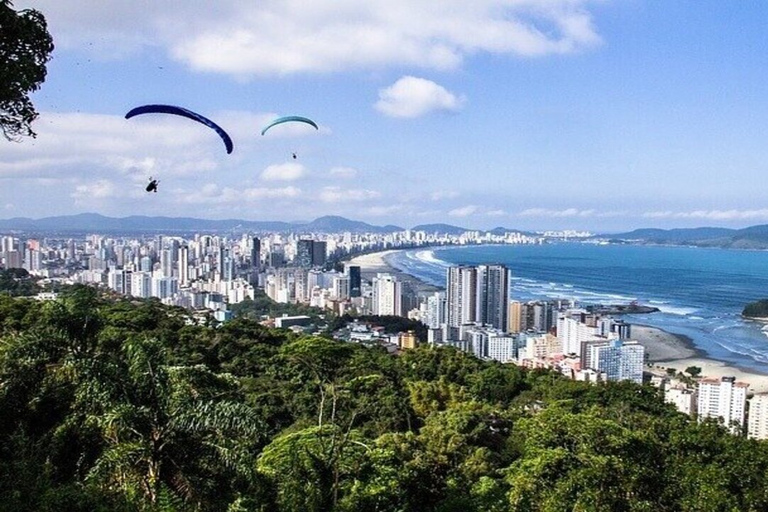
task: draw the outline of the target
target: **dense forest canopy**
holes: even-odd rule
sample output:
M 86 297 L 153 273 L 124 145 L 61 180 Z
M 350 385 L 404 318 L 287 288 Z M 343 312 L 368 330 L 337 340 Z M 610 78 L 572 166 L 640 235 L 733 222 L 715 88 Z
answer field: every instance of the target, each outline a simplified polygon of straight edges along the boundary
M 768 509 L 768 449 L 764 443 L 730 435 L 721 424 L 692 421 L 665 404 L 655 388 L 627 383 L 595 385 L 567 380 L 556 374 L 482 361 L 454 349 L 422 347 L 394 357 L 380 349 L 268 329 L 245 317 L 218 325 L 196 325 L 186 310 L 164 306 L 155 300 L 109 300 L 90 288 L 75 285 L 54 302 L 0 296 L 0 498 L 0 509 L 18 511 L 77 510 L 346 511 L 755 511 Z

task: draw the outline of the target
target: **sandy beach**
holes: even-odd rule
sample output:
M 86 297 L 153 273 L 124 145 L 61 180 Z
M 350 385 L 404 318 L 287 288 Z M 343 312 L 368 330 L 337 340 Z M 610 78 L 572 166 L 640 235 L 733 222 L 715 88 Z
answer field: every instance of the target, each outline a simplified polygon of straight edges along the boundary
M 385 258 L 389 255 L 398 251 L 394 249 L 385 251 L 357 256 L 348 261 L 347 264 L 360 266 L 361 270 L 361 274 L 364 279 L 371 280 L 378 273 L 388 273 L 396 276 L 398 280 L 404 283 L 409 287 L 417 294 L 425 294 L 434 292 L 441 289 L 431 284 L 426 283 L 411 275 L 394 268 L 387 263 Z
M 631 339 L 636 340 L 646 348 L 649 363 L 653 364 L 645 370 L 658 375 L 666 375 L 667 368 L 674 368 L 680 372 L 691 366 L 696 366 L 702 368 L 702 377 L 713 377 L 734 376 L 738 381 L 750 383 L 750 393 L 768 393 L 768 376 L 752 370 L 743 369 L 706 357 L 705 353 L 696 347 L 688 337 L 667 332 L 659 328 L 638 324 L 632 324 Z M 395 275 L 418 293 L 429 293 L 439 290 L 435 286 L 425 283 L 413 276 L 400 271 L 390 266 L 385 258 L 397 250 L 390 250 L 381 252 L 363 255 L 352 258 L 348 263 L 360 266 L 362 276 L 367 279 L 372 279 L 378 273 L 389 273 Z M 624 318 L 628 323 L 632 323 L 631 314 Z
M 714 377 L 733 376 L 739 381 L 750 384 L 749 391 L 753 393 L 768 393 L 768 375 L 762 374 L 755 371 L 740 368 L 706 357 L 702 351 L 696 348 L 688 337 L 670 333 L 658 328 L 644 325 L 633 324 L 631 336 L 645 347 L 648 355 L 648 360 L 653 365 L 646 370 L 657 375 L 666 375 L 667 368 L 672 368 L 684 372 L 687 367 L 696 366 L 702 369 L 701 377 Z M 631 323 L 631 317 L 626 320 Z

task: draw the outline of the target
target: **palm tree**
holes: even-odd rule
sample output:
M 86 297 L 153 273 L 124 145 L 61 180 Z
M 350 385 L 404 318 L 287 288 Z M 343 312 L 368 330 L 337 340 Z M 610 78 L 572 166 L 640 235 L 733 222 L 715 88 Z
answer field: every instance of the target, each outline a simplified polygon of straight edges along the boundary
M 226 374 L 215 374 L 203 366 L 181 367 L 168 365 L 166 352 L 158 341 L 133 339 L 124 342 L 121 360 L 96 360 L 81 369 L 82 378 L 77 391 L 78 405 L 86 411 L 87 422 L 97 425 L 106 447 L 88 473 L 87 481 L 104 491 L 112 492 L 140 508 L 154 508 L 159 502 L 169 499 L 194 509 L 206 503 L 206 488 L 214 478 L 230 477 L 229 481 L 252 478 L 256 447 L 265 429 L 261 420 L 251 408 L 242 403 L 236 378 Z M 212 494 L 225 495 L 220 487 Z

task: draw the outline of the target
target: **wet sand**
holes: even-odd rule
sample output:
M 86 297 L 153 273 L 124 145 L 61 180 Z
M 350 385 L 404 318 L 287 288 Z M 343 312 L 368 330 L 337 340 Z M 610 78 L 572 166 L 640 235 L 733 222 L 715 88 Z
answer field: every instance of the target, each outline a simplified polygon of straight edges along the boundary
M 376 273 L 388 273 L 394 276 L 400 281 L 406 284 L 415 294 L 426 294 L 441 290 L 439 287 L 426 283 L 411 275 L 401 271 L 389 265 L 386 260 L 387 256 L 397 252 L 397 250 L 386 251 L 358 256 L 353 258 L 347 262 L 347 264 L 360 266 L 361 270 L 361 276 L 365 279 L 370 280 L 376 277 Z
M 724 376 L 734 376 L 736 380 L 750 384 L 749 391 L 755 393 L 768 393 L 768 376 L 751 369 L 745 369 L 706 357 L 704 352 L 696 348 L 687 336 L 673 334 L 658 328 L 642 325 L 632 324 L 632 338 L 645 346 L 648 355 L 648 359 L 652 366 L 645 369 L 653 374 L 665 376 L 668 367 L 683 372 L 689 367 L 694 366 L 701 368 L 701 376 L 720 378 Z

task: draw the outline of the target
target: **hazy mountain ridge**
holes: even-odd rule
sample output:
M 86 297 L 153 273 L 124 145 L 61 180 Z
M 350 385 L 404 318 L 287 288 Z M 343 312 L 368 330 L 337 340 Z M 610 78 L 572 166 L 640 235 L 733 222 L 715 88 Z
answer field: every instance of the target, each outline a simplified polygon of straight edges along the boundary
M 73 215 L 47 217 L 38 219 L 20 217 L 0 220 L 0 230 L 9 231 L 21 231 L 78 232 L 82 231 L 125 232 L 141 232 L 164 231 L 169 232 L 214 231 L 218 232 L 234 230 L 276 232 L 341 232 L 345 231 L 356 232 L 382 233 L 402 231 L 401 227 L 389 225 L 385 226 L 378 226 L 337 216 L 324 216 L 307 223 L 275 221 L 253 221 L 238 219 L 211 220 L 186 217 L 146 216 L 132 216 L 120 218 L 106 216 L 94 213 L 84 213 Z
M 660 229 L 638 229 L 631 232 L 598 236 L 602 238 L 608 238 L 614 240 L 621 240 L 638 243 L 643 243 L 677 245 L 742 249 L 768 249 L 768 225 L 758 225 L 739 229 L 711 227 L 691 228 L 682 228 L 666 230 Z

